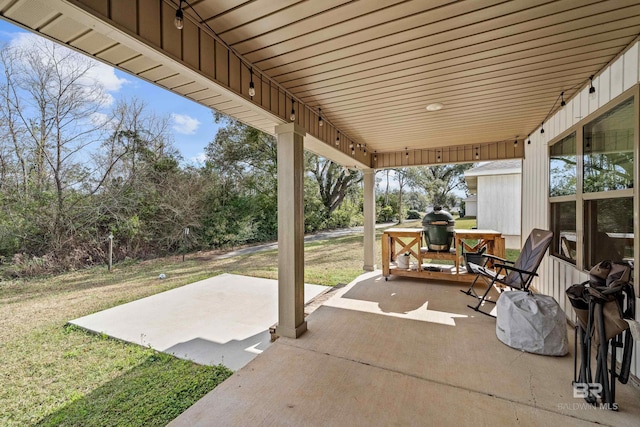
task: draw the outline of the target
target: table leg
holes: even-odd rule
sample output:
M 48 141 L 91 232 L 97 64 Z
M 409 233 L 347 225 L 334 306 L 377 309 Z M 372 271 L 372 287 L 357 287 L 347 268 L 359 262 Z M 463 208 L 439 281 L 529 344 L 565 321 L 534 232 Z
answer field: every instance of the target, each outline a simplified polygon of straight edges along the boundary
M 459 252 L 460 244 L 460 239 L 456 236 L 454 240 L 454 246 L 456 257 L 455 255 L 455 260 L 456 274 L 460 274 L 460 269 L 459 271 L 460 263 L 460 259 L 462 255 L 460 250 L 460 254 Z
M 506 259 L 505 238 L 503 237 L 497 237 L 495 238 L 494 247 L 495 255 L 501 258 Z
M 388 234 L 383 233 L 382 238 L 382 258 L 383 276 L 388 278 L 390 269 L 390 255 L 389 250 L 390 238 Z
M 390 261 L 395 261 L 396 259 L 396 249 L 397 241 L 396 237 L 389 236 L 389 247 Z
M 418 272 L 422 271 L 422 265 L 423 261 L 421 248 L 422 244 L 422 233 L 420 233 L 418 237 L 417 246 L 417 255 L 418 253 L 417 260 L 418 264 L 417 266 L 417 270 Z
M 485 239 L 487 240 L 483 240 L 484 246 L 486 246 L 486 252 L 492 255 L 497 255 L 495 252 L 495 241 L 491 239 Z

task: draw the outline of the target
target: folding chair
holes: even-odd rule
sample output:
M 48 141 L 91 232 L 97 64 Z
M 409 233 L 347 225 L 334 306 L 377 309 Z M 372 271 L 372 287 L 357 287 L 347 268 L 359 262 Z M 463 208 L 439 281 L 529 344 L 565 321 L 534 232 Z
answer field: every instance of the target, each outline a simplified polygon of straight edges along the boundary
M 589 281 L 573 285 L 565 291 L 576 314 L 574 369 L 574 386 L 589 387 L 582 396 L 589 404 L 596 404 L 599 398 L 601 403 L 600 408 L 619 410 L 615 398 L 616 380 L 624 385 L 628 382 L 633 354 L 634 341 L 627 320 L 635 320 L 635 294 L 632 278 L 632 266 L 624 262 L 616 263 L 606 260 L 599 263 L 591 269 Z M 597 346 L 595 378 L 592 374 L 591 356 L 592 342 Z M 594 382 L 600 384 L 600 393 L 593 393 L 591 386 Z M 623 349 L 622 360 L 618 363 L 618 348 Z M 580 358 L 579 371 L 577 363 L 578 354 Z M 610 364 L 606 359 L 610 354 Z
M 516 261 L 512 262 L 489 254 L 482 254 L 485 259 L 485 265 L 480 265 L 473 263 L 468 263 L 467 269 L 477 275 L 468 290 L 463 292 L 468 295 L 476 296 L 478 303 L 474 306 L 467 306 L 478 312 L 494 317 L 493 315 L 480 309 L 485 302 L 495 303 L 495 301 L 487 299 L 488 294 L 494 286 L 507 287 L 524 291 L 528 291 L 532 281 L 546 251 L 551 243 L 553 232 L 534 228 L 528 237 L 520 254 Z M 479 278 L 483 279 L 487 285 L 486 291 L 481 295 L 475 292 L 474 288 Z M 488 261 L 493 262 L 493 270 L 486 265 Z

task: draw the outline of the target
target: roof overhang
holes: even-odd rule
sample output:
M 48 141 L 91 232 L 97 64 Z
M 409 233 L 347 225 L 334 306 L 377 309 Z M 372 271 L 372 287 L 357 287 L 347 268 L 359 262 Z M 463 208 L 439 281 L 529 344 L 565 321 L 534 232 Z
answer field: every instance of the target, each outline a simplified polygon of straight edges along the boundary
M 296 109 L 296 123 L 307 130 L 306 148 L 344 164 L 376 168 L 517 158 L 524 156 L 524 139 L 558 108 L 561 92 L 567 101 L 595 76 L 594 85 L 598 85 L 598 73 L 635 41 L 640 31 L 640 1 L 559 0 L 554 2 L 485 0 L 451 1 L 398 0 L 358 2 L 339 0 L 304 2 L 289 0 L 191 0 L 184 9 L 185 21 L 182 31 L 172 24 L 179 1 L 167 0 L 0 0 L 1 17 L 267 132 L 273 134 L 275 126 L 288 122 L 291 109 Z M 252 69 L 256 96 L 248 96 Z M 426 106 L 441 102 L 442 110 L 427 111 Z

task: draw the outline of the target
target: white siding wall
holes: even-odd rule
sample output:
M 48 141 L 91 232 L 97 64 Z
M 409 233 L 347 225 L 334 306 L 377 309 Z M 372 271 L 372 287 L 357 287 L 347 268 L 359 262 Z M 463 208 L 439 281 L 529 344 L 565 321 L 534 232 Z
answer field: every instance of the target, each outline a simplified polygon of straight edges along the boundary
M 467 201 L 469 202 L 465 202 L 465 216 L 473 217 L 477 217 L 477 202 L 475 201 Z
M 530 136 L 531 143 L 525 145 L 525 158 L 522 169 L 522 235 L 524 240 L 533 228 L 549 229 L 548 170 L 548 143 L 576 123 L 627 90 L 640 82 L 640 42 L 637 42 L 593 80 L 596 92 L 594 97 L 589 96 L 587 87 L 567 103 L 566 107 L 559 111 L 544 124 L 545 133 L 540 135 L 540 128 L 536 129 Z M 578 270 L 570 264 L 548 256 L 539 269 L 540 276 L 534 283 L 535 288 L 541 292 L 555 297 L 570 318 L 574 318 L 573 312 L 565 295 L 565 290 L 572 284 L 587 280 L 587 274 Z M 639 377 L 640 369 L 639 347 L 636 342 L 635 355 L 635 363 L 631 365 L 633 374 Z M 636 313 L 640 320 L 640 308 Z M 635 254 L 637 264 L 639 253 Z M 636 176 L 636 185 L 640 184 Z M 636 305 L 640 307 L 640 300 Z
M 521 174 L 506 174 L 504 175 L 496 175 L 478 176 L 477 213 L 478 229 L 491 229 L 499 231 L 506 236 L 519 236 L 521 228 L 520 214 L 521 208 Z M 514 241 L 518 242 L 518 238 L 509 238 L 510 247 L 521 247 L 517 244 L 514 245 Z

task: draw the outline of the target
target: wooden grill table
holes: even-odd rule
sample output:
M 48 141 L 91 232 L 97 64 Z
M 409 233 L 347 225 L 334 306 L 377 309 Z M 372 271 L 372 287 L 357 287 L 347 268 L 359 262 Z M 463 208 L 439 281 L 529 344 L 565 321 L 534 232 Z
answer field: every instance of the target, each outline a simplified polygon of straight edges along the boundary
M 462 246 L 466 252 L 475 252 L 481 248 L 486 246 L 486 253 L 505 258 L 505 250 L 504 239 L 500 232 L 492 230 L 454 230 L 454 248 L 447 252 L 428 251 L 426 247 L 422 247 L 423 237 L 423 228 L 392 228 L 384 231 L 382 237 L 382 261 L 383 275 L 386 279 L 391 275 L 436 279 L 463 282 L 471 282 L 475 278 L 474 274 L 467 273 L 465 269 L 460 268 L 462 253 Z M 425 267 L 423 263 L 424 259 L 439 260 L 449 260 L 454 262 L 454 266 L 443 266 L 447 271 L 435 271 L 437 267 L 433 268 Z M 398 255 L 409 253 L 409 269 L 398 268 L 396 261 Z
M 500 232 L 493 230 L 479 230 L 475 229 L 469 230 L 460 229 L 455 231 L 454 242 L 456 248 L 463 248 L 463 252 L 476 252 L 486 246 L 486 253 L 505 259 L 505 239 L 502 237 Z M 470 240 L 476 241 L 475 245 L 467 241 Z

